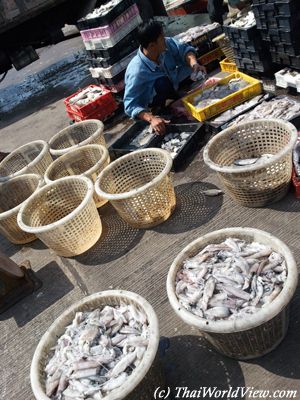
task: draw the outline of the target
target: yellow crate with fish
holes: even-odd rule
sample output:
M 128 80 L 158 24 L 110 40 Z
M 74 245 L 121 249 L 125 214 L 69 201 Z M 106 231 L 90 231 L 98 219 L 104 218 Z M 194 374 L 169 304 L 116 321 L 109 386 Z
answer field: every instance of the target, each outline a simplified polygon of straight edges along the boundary
M 199 89 L 187 96 L 183 98 L 183 103 L 188 112 L 196 119 L 202 122 L 215 116 L 261 93 L 262 89 L 261 82 L 258 80 L 240 72 L 235 72 L 220 80 L 216 83 L 213 83 L 204 88 Z
M 237 65 L 233 62 L 232 62 L 227 58 L 221 61 L 220 60 L 220 65 L 221 71 L 226 72 L 228 72 L 233 73 L 238 71 Z

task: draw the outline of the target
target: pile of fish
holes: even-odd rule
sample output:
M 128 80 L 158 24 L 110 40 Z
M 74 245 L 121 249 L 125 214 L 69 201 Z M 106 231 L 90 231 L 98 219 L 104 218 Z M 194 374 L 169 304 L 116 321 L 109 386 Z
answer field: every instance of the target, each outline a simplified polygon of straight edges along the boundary
M 208 320 L 233 319 L 245 317 L 254 313 L 271 303 L 280 294 L 287 277 L 287 267 L 284 257 L 267 246 L 256 242 L 249 243 L 236 238 L 227 238 L 224 242 L 216 244 L 209 244 L 198 254 L 184 262 L 183 268 L 178 271 L 176 281 L 176 294 L 182 306 L 195 315 Z
M 147 127 L 140 132 L 129 144 L 130 146 L 139 147 L 145 146 L 149 144 L 150 142 L 154 137 L 156 135 L 152 128 L 147 126 Z
M 103 95 L 103 92 L 100 88 L 96 87 L 88 87 L 73 97 L 69 100 L 69 103 L 73 105 L 83 106 L 88 104 L 92 102 Z
M 184 132 L 180 133 L 170 133 L 165 136 L 161 145 L 161 148 L 168 151 L 173 159 L 176 157 L 180 150 L 187 142 L 192 133 Z
M 181 43 L 188 43 L 194 40 L 208 32 L 217 28 L 220 26 L 218 23 L 214 23 L 210 24 L 205 24 L 191 28 L 188 30 L 179 34 L 174 37 L 177 40 Z
M 228 127 L 237 125 L 244 122 L 252 121 L 258 119 L 268 119 L 277 118 L 282 119 L 287 121 L 291 119 L 300 113 L 300 102 L 292 99 L 285 96 L 279 96 L 269 101 L 265 101 L 260 104 L 256 107 L 250 111 L 246 113 L 241 115 L 234 120 L 228 124 Z
M 246 29 L 256 25 L 256 22 L 254 14 L 251 10 L 247 15 L 241 17 L 230 24 L 231 27 L 239 28 L 243 28 Z
M 235 117 L 236 116 L 254 106 L 260 102 L 264 99 L 268 98 L 270 96 L 267 94 L 263 95 L 259 95 L 244 103 L 226 111 L 221 114 L 213 119 L 209 121 L 211 125 L 215 125 L 216 126 L 224 124 Z
M 248 86 L 250 84 L 244 80 L 240 78 L 234 78 L 229 81 L 228 84 L 220 85 L 216 85 L 208 89 L 203 90 L 200 94 L 194 97 L 193 103 L 196 109 L 201 109 L 206 107 L 228 96 L 233 93 L 238 91 Z
M 114 7 L 122 1 L 123 0 L 112 0 L 102 5 L 98 8 L 94 9 L 92 13 L 87 14 L 85 18 L 83 19 L 90 19 L 105 15 L 111 11 Z
M 106 306 L 101 309 L 96 309 L 90 312 L 77 312 L 71 325 L 67 327 L 65 333 L 59 338 L 53 354 L 45 366 L 46 381 L 46 395 L 54 400 L 97 400 L 102 399 L 112 391 L 120 387 L 126 382 L 133 371 L 139 365 L 148 346 L 149 330 L 146 315 L 133 305 L 122 304 L 114 307 Z

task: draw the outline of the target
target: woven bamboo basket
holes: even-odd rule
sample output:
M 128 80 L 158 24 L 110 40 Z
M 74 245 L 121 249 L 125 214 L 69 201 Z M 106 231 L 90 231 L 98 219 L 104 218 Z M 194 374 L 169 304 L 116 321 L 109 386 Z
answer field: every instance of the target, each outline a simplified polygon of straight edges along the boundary
M 86 120 L 72 125 L 62 130 L 52 137 L 49 142 L 50 148 L 50 152 L 54 158 L 56 158 L 78 147 L 83 146 L 89 144 L 97 144 L 102 145 L 106 148 L 106 144 L 104 136 L 104 126 L 102 122 L 98 120 Z
M 118 159 L 112 163 L 102 171 L 97 180 L 95 185 L 96 193 L 100 196 L 109 200 L 122 218 L 132 226 L 138 228 L 147 228 L 158 225 L 169 218 L 175 208 L 176 202 L 174 190 L 170 177 L 170 172 L 172 165 L 172 159 L 168 152 L 160 149 L 150 148 L 133 152 Z
M 20 175 L 0 184 L 0 233 L 4 236 L 11 242 L 15 244 L 23 244 L 28 243 L 36 239 L 36 236 L 22 231 L 17 223 L 17 216 L 20 209 L 24 202 L 30 198 L 42 184 L 43 180 L 39 175 L 33 174 L 26 174 L 24 175 Z
M 211 41 L 215 42 L 219 46 L 226 57 L 231 63 L 235 63 L 235 56 L 234 51 L 231 45 L 230 39 L 229 39 L 224 33 L 216 37 Z
M 161 369 L 158 356 L 159 332 L 158 319 L 151 305 L 143 298 L 135 293 L 117 290 L 113 290 L 97 293 L 87 297 L 73 305 L 58 318 L 54 322 L 40 340 L 33 357 L 30 374 L 32 389 L 37 400 L 50 400 L 45 393 L 45 383 L 44 370 L 47 359 L 51 350 L 56 343 L 58 337 L 64 333 L 65 329 L 72 322 L 77 311 L 91 311 L 97 308 L 107 306 L 117 306 L 121 304 L 134 304 L 138 309 L 143 311 L 147 317 L 149 325 L 149 344 L 141 363 L 132 373 L 124 385 L 105 396 L 105 400 L 148 400 L 153 399 L 153 394 L 158 386 L 162 387 L 164 384 L 164 376 Z
M 292 151 L 297 139 L 297 131 L 293 124 L 281 120 L 271 119 L 269 120 L 257 120 L 243 123 L 239 125 L 226 129 L 212 138 L 205 148 L 203 156 L 205 163 L 212 169 L 217 172 L 229 195 L 241 205 L 248 207 L 262 207 L 268 204 L 279 200 L 286 195 L 289 188 L 292 172 Z M 273 157 L 255 164 L 241 167 L 233 166 L 234 160 L 255 158 L 265 154 L 272 154 Z
M 37 140 L 26 144 L 16 149 L 11 153 L 3 159 L 3 160 L 0 164 L 0 182 L 3 182 L 16 176 L 27 174 L 37 174 L 43 176 L 47 168 L 53 160 L 49 151 L 49 145 L 45 141 L 41 140 Z
M 213 232 L 203 236 L 193 242 L 180 252 L 174 261 L 168 274 L 167 283 L 167 292 L 170 303 L 177 315 L 186 323 L 199 329 L 201 333 L 214 347 L 219 352 L 229 357 L 239 359 L 250 359 L 258 357 L 268 353 L 277 347 L 284 338 L 288 328 L 289 305 L 297 287 L 298 277 L 297 266 L 294 258 L 288 247 L 281 241 L 272 235 L 263 231 L 250 228 L 229 228 Z M 175 283 L 177 272 L 182 267 L 184 260 L 197 254 L 207 245 L 213 243 L 220 243 L 229 237 L 233 237 L 242 239 L 250 242 L 255 241 L 269 246 L 275 251 L 277 251 L 285 257 L 288 270 L 287 279 L 281 292 L 273 302 L 246 318 L 239 318 L 235 320 L 227 320 L 211 321 L 198 317 L 181 306 L 175 292 Z
M 60 256 L 69 257 L 77 255 L 86 251 L 96 243 L 100 236 L 102 231 L 102 227 L 100 219 L 93 197 L 93 184 L 91 180 L 85 177 L 75 176 L 73 177 L 65 177 L 45 186 L 36 192 L 20 209 L 17 220 L 18 224 L 22 230 L 28 233 L 36 235 L 45 245 L 53 250 Z
M 100 172 L 109 164 L 110 160 L 108 150 L 102 145 L 91 144 L 80 147 L 70 151 L 57 159 L 50 165 L 46 171 L 44 178 L 46 183 L 50 183 L 63 177 L 69 176 L 80 175 L 88 177 L 95 183 L 96 180 Z M 100 197 L 94 191 L 94 200 L 98 208 L 107 203 L 107 200 Z

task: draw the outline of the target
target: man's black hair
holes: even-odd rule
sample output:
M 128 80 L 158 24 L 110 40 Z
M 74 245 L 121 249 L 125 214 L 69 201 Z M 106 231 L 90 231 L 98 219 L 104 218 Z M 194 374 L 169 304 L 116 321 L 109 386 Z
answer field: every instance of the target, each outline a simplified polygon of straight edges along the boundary
M 159 36 L 163 34 L 163 26 L 160 22 L 152 20 L 148 21 L 139 26 L 138 33 L 138 37 L 140 44 L 143 48 L 147 48 L 151 42 L 156 42 L 159 37 Z

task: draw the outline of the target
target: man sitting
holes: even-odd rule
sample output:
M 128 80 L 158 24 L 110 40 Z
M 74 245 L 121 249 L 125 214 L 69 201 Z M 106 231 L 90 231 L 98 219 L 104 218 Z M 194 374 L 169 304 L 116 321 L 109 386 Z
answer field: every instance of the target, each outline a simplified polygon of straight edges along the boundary
M 138 32 L 140 45 L 137 55 L 132 59 L 127 68 L 125 78 L 125 88 L 124 101 L 125 111 L 130 117 L 140 119 L 149 122 L 154 130 L 160 134 L 164 134 L 166 121 L 161 117 L 153 115 L 149 108 L 153 107 L 158 108 L 164 107 L 167 99 L 174 99 L 178 98 L 177 91 L 180 83 L 191 75 L 191 73 L 201 71 L 206 72 L 205 67 L 198 64 L 194 48 L 192 46 L 181 44 L 173 38 L 164 37 L 162 23 L 151 20 L 141 25 Z

